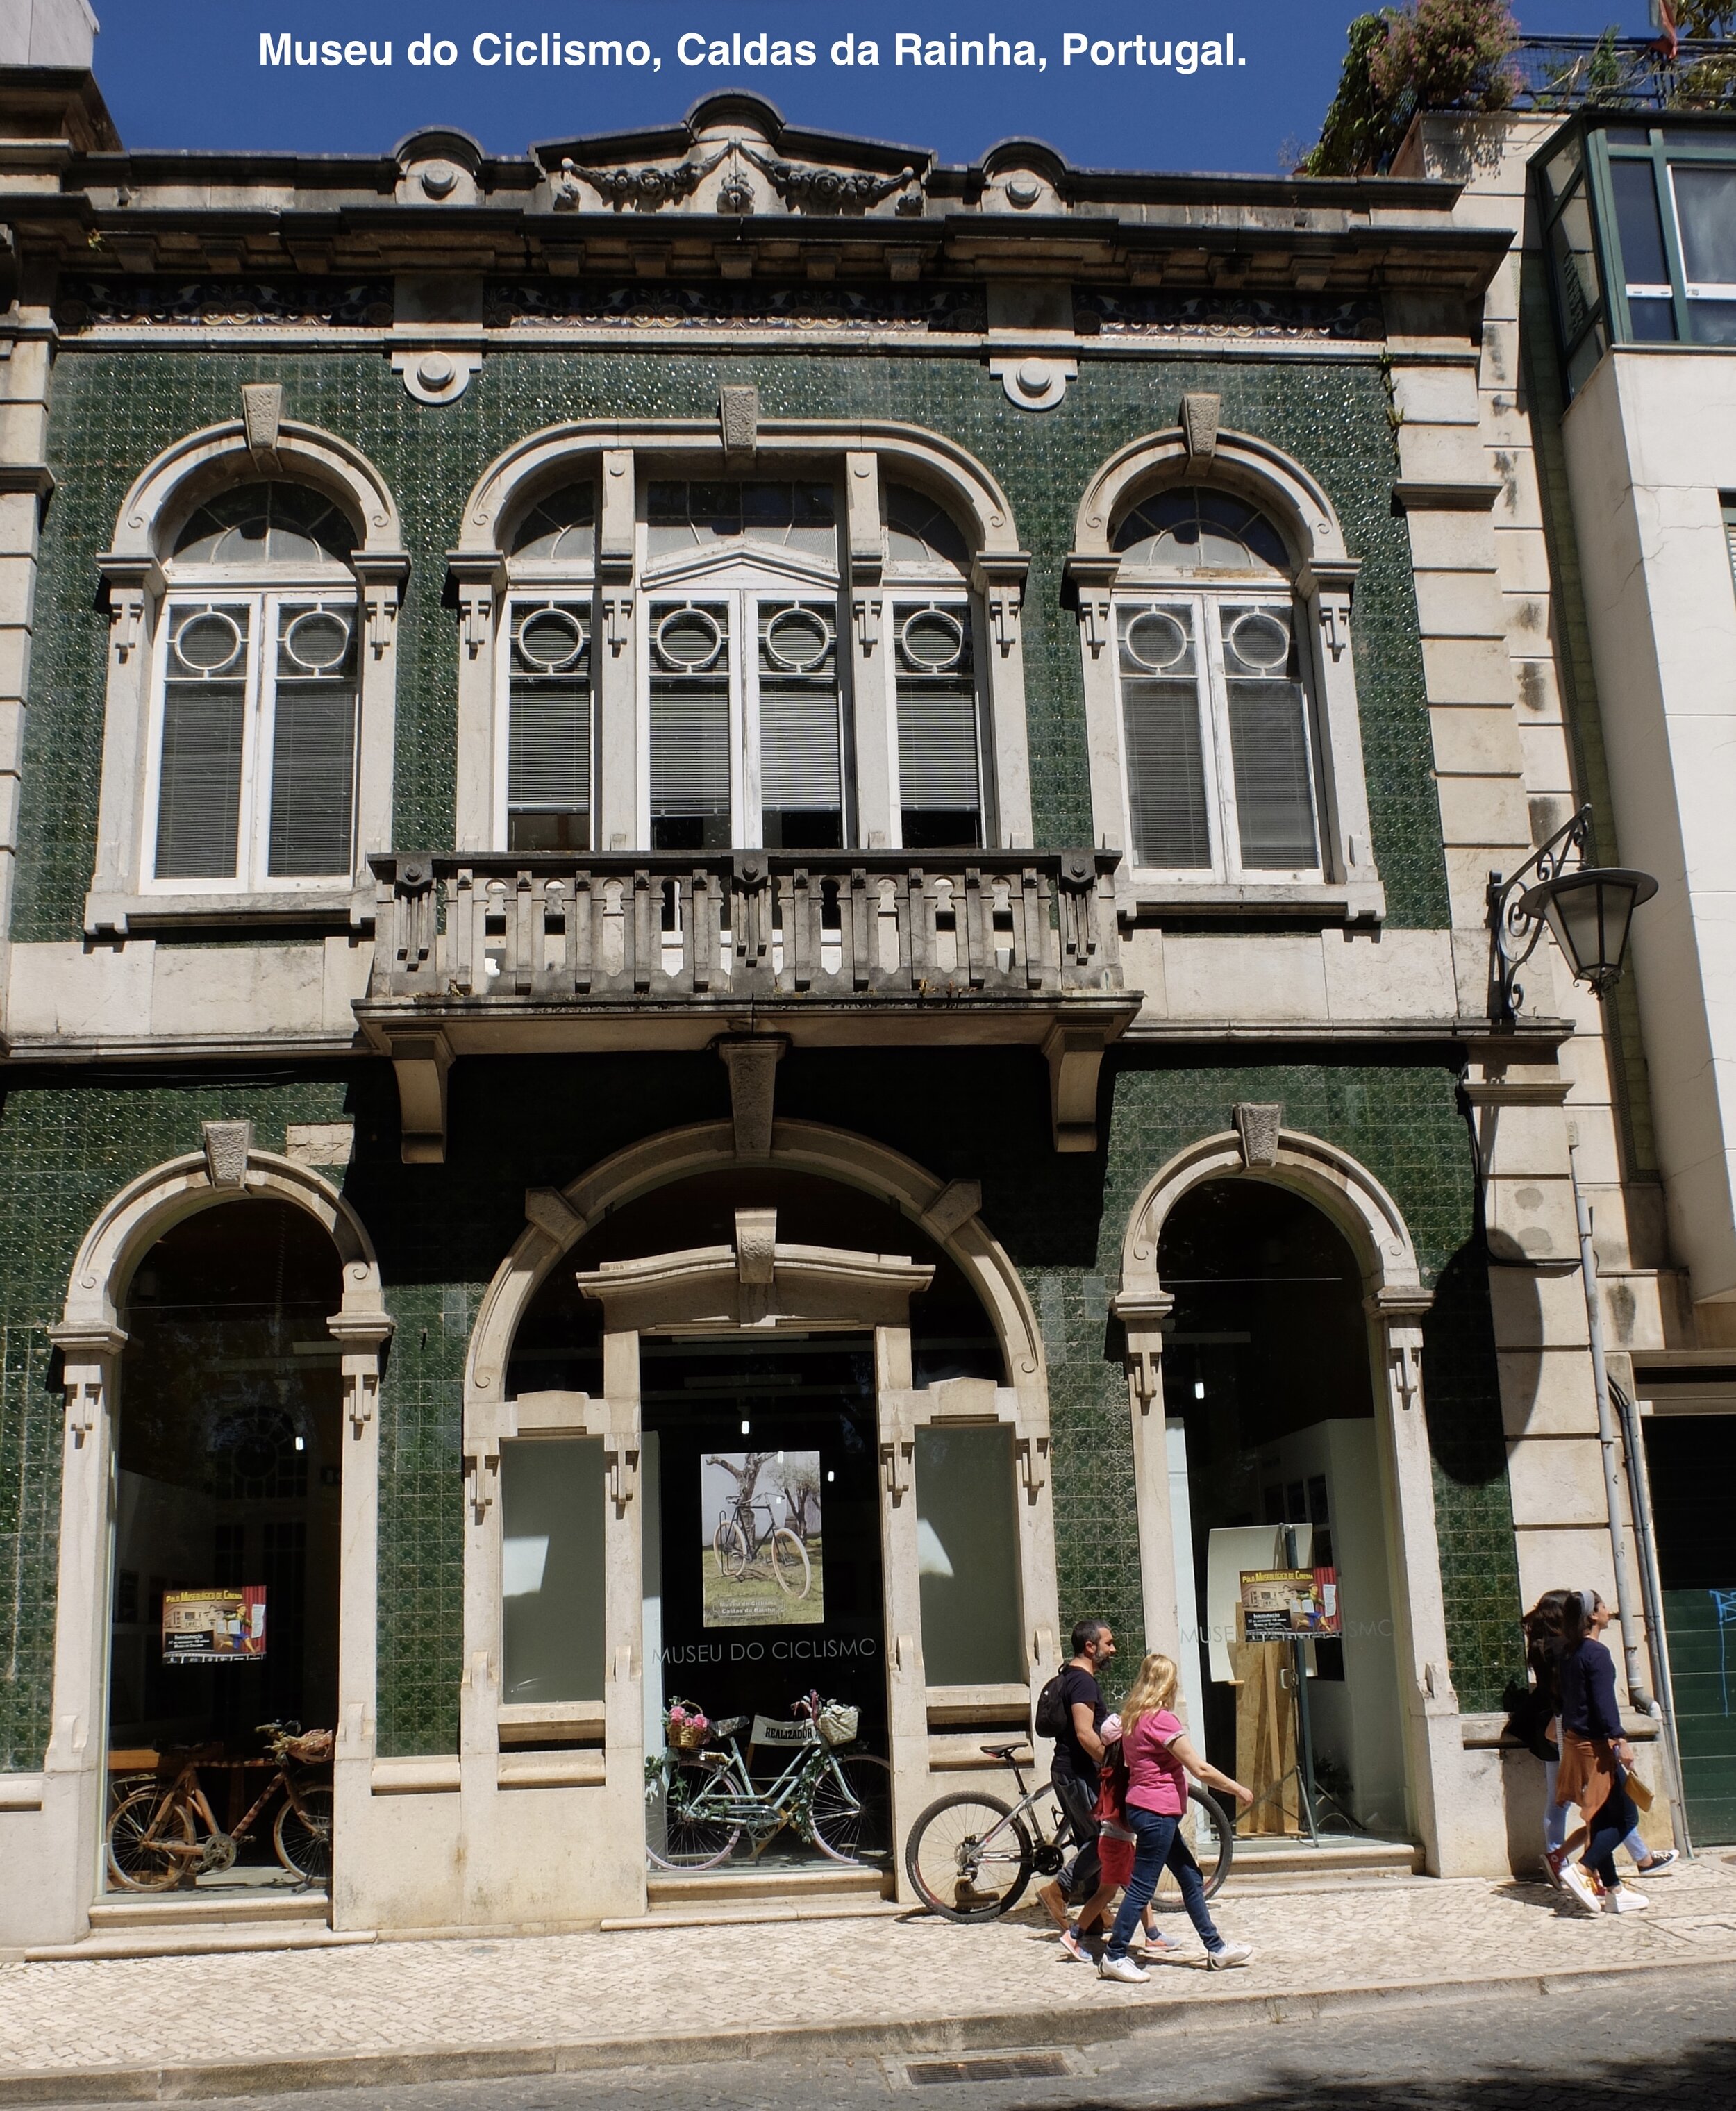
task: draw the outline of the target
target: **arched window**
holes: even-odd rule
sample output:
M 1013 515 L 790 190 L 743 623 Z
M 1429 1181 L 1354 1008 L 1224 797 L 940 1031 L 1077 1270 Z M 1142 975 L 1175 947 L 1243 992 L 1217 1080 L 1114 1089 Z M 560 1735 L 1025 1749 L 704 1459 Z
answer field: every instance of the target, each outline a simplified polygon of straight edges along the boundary
M 967 544 L 952 517 L 926 494 L 907 485 L 888 483 L 884 491 L 888 601 L 898 772 L 898 802 L 902 844 L 910 848 L 980 847 L 984 842 L 984 715 L 978 689 Z
M 752 455 L 684 420 L 550 427 L 507 451 L 470 493 L 449 574 L 461 611 L 456 838 L 461 850 L 610 854 L 641 849 L 676 856 L 757 848 L 788 852 L 1015 847 L 1031 841 L 1020 611 L 1028 561 L 1005 497 L 978 463 L 940 437 L 886 421 L 761 420 Z
M 157 637 L 145 831 L 148 883 L 180 892 L 266 890 L 349 875 L 354 865 L 359 623 L 353 526 L 326 496 L 304 486 L 278 481 L 244 483 L 198 509 L 182 527 L 164 564 L 166 586 Z
M 534 506 L 522 519 L 511 543 L 507 569 L 512 586 L 500 643 L 506 659 L 505 677 L 498 688 L 505 708 L 504 747 L 507 757 L 502 836 L 508 850 L 591 849 L 596 752 L 592 597 L 596 543 L 596 492 L 589 479 L 557 488 Z
M 1320 776 L 1310 657 L 1297 623 L 1292 561 L 1276 526 L 1255 506 L 1234 494 L 1193 483 L 1166 488 L 1134 504 L 1117 523 L 1111 539 L 1119 557 L 1113 617 L 1129 842 L 1135 869 L 1224 878 L 1316 879 L 1322 872 Z

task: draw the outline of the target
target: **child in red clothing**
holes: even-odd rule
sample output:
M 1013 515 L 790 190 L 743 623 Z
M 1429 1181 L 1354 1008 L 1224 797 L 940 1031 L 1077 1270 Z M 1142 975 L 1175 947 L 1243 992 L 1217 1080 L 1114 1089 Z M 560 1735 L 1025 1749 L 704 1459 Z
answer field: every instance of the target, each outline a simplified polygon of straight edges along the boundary
M 1109 1907 L 1133 1877 L 1136 1837 L 1126 1823 L 1125 1798 L 1129 1777 L 1121 1745 L 1120 1717 L 1112 1715 L 1104 1721 L 1100 1732 L 1105 1748 L 1099 1796 L 1093 1814 L 1098 1821 L 1099 1888 L 1081 1909 L 1075 1921 L 1062 1927 L 1060 1942 L 1064 1953 L 1079 1961 L 1091 1962 L 1081 1939 L 1107 1920 Z M 1147 1902 L 1143 1914 L 1143 1947 L 1149 1951 L 1174 1950 L 1179 1946 L 1156 1929 L 1153 1907 Z

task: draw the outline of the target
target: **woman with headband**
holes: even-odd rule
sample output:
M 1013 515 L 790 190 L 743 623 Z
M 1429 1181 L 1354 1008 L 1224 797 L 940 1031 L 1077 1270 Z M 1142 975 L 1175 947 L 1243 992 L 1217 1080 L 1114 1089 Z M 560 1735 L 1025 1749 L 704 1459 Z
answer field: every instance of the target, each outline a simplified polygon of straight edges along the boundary
M 1593 1591 L 1566 1593 L 1561 1659 L 1561 1758 L 1556 1790 L 1557 1805 L 1577 1804 L 1590 1834 L 1582 1861 L 1565 1861 L 1560 1874 L 1566 1886 L 1586 1910 L 1616 1914 L 1643 1910 L 1648 1901 L 1620 1880 L 1614 1859 L 1615 1849 L 1637 1825 L 1638 1814 L 1625 1786 L 1634 1756 L 1620 1727 L 1613 1658 L 1597 1637 L 1611 1621 L 1608 1609 Z M 1593 1872 L 1604 1888 L 1601 1903 L 1591 1879 Z

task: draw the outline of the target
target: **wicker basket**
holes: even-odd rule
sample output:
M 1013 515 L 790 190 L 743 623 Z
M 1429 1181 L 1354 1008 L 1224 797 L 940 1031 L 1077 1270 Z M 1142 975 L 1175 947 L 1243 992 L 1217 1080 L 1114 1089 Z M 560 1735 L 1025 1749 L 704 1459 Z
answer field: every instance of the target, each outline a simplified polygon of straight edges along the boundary
M 829 1746 L 839 1746 L 855 1741 L 858 1732 L 859 1710 L 855 1707 L 833 1701 L 826 1704 L 820 1709 L 817 1718 L 817 1726 L 820 1736 Z
M 709 1733 L 709 1726 L 690 1721 L 669 1723 L 666 1729 L 667 1741 L 670 1749 L 684 1752 L 697 1751 L 703 1746 Z
M 334 1736 L 331 1731 L 321 1729 L 309 1732 L 285 1741 L 284 1750 L 289 1757 L 303 1764 L 319 1765 L 331 1763 L 334 1755 Z

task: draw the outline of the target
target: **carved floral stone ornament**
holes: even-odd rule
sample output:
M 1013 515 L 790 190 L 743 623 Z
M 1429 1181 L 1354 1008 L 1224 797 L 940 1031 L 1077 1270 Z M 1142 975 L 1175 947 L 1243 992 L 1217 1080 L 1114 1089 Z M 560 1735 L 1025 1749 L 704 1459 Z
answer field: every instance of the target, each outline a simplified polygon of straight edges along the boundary
M 582 204 L 579 184 L 589 184 L 617 213 L 629 207 L 651 211 L 689 195 L 704 177 L 720 166 L 734 148 L 731 141 L 703 160 L 688 160 L 670 166 L 648 166 L 609 170 L 576 170 L 570 157 L 563 158 L 559 173 L 552 183 L 554 210 L 577 210 Z
M 786 204 L 802 211 L 825 212 L 864 211 L 895 193 L 920 184 L 916 168 L 907 166 L 894 175 L 879 177 L 866 170 L 848 171 L 805 166 L 762 154 L 746 142 L 733 143 L 745 159 L 766 175 Z

